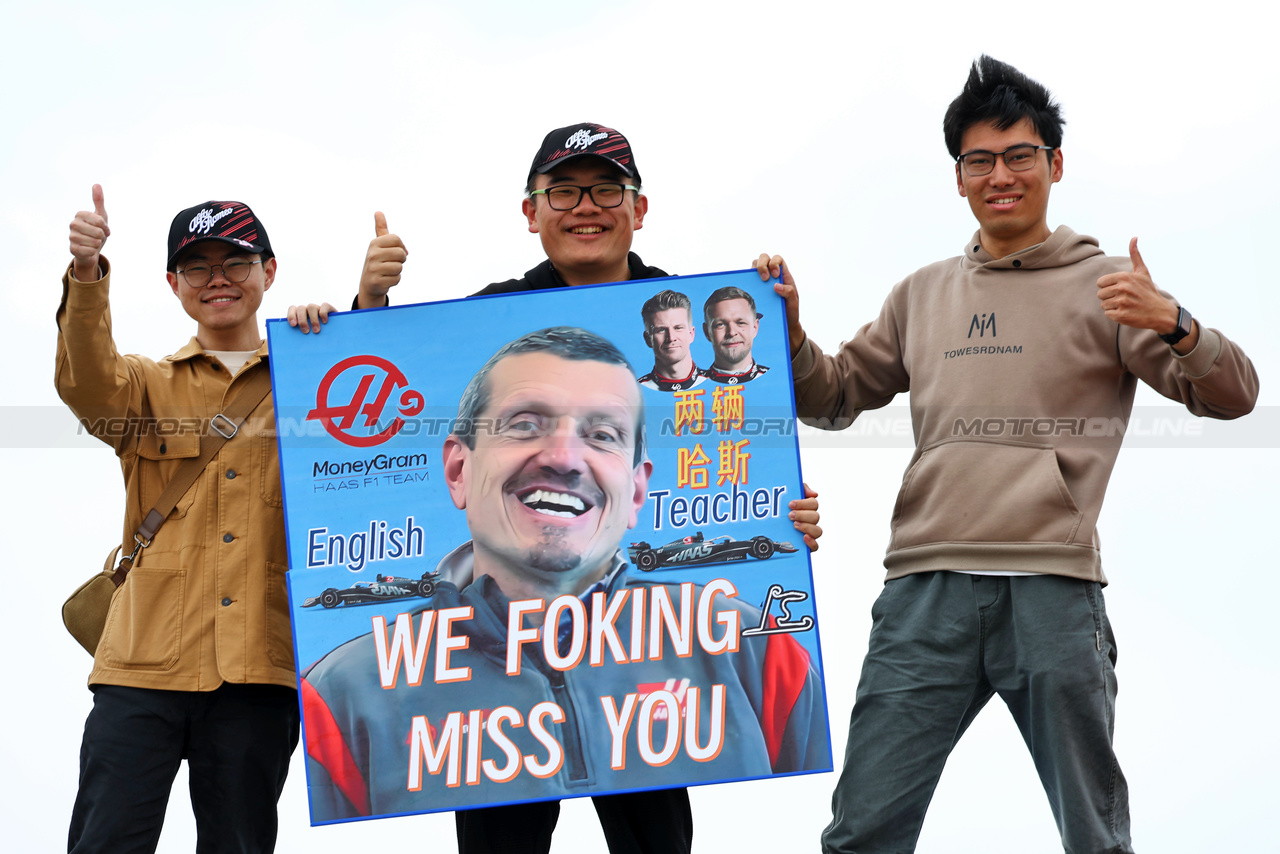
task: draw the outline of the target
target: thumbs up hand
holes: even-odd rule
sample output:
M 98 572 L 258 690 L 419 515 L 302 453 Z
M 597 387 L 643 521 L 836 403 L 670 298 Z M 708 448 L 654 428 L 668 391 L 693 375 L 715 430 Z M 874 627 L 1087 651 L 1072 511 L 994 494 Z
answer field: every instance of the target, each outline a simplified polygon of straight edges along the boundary
M 1160 334 L 1170 334 L 1176 329 L 1178 320 L 1178 305 L 1158 291 L 1138 250 L 1136 237 L 1130 241 L 1129 252 L 1132 265 L 1132 272 L 1111 273 L 1097 279 L 1098 297 L 1106 316 L 1122 325 L 1143 329 L 1151 329 Z
M 369 244 L 360 281 L 357 304 L 360 309 L 386 305 L 388 290 L 400 282 L 403 265 L 407 258 L 407 250 L 398 235 L 389 233 L 385 216 L 382 212 L 374 212 L 375 237 Z
M 100 257 L 103 246 L 110 233 L 107 215 L 104 205 L 104 194 L 100 185 L 95 184 L 92 188 L 93 212 L 81 211 L 77 213 L 70 226 L 70 250 L 73 257 L 73 266 L 72 273 L 75 279 L 82 282 L 98 281 L 102 276 L 100 269 Z

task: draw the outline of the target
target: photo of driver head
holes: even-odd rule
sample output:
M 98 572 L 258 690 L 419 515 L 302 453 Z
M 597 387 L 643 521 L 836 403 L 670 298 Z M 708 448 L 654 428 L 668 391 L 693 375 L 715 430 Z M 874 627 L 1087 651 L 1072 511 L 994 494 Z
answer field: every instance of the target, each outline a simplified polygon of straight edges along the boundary
M 706 379 L 694 361 L 692 345 L 696 337 L 696 327 L 692 318 L 691 302 L 688 295 L 669 289 L 657 293 L 645 302 L 641 310 L 644 342 L 653 352 L 654 363 L 651 371 L 639 379 L 640 386 L 659 391 L 681 391 L 700 385 Z

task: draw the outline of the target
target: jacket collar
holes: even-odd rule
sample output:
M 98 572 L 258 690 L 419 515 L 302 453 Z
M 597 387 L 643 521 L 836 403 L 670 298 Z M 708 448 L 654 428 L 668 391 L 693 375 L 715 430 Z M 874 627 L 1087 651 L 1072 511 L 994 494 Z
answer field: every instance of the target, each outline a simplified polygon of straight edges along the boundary
M 466 541 L 443 557 L 437 567 L 440 581 L 446 581 L 452 584 L 460 591 L 468 587 L 474 579 L 474 554 L 472 541 Z M 627 564 L 622 551 L 618 550 L 614 555 L 612 565 L 602 581 L 606 588 L 611 588 L 623 573 Z M 489 584 L 485 585 L 486 597 L 490 590 L 502 597 L 504 608 L 506 598 L 496 586 L 486 577 Z
M 204 355 L 205 351 L 194 335 L 189 342 L 169 357 L 169 361 L 178 362 Z M 262 343 L 255 354 L 260 360 L 265 360 L 268 356 L 268 342 L 264 338 Z

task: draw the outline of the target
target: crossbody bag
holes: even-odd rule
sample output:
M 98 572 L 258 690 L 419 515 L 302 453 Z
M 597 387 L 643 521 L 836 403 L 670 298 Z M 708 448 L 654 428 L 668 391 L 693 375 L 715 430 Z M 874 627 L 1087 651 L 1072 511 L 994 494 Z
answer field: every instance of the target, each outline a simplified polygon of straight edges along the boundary
M 210 419 L 209 429 L 201 438 L 199 455 L 184 461 L 178 468 L 153 507 L 146 515 L 134 534 L 132 552 L 116 561 L 123 545 L 114 548 L 105 561 L 103 569 L 77 588 L 63 604 L 62 619 L 71 636 L 93 656 L 102 636 L 112 598 L 164 522 L 179 500 L 193 485 L 224 444 L 236 435 L 243 422 L 270 392 L 270 372 L 263 368 L 248 379 L 240 392 L 227 408 Z

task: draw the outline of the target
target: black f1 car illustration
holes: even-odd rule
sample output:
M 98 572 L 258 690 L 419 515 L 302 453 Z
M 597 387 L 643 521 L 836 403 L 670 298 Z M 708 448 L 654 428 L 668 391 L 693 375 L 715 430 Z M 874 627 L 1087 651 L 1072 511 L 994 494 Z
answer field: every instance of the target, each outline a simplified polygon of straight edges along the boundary
M 340 604 L 367 604 L 415 597 L 430 598 L 436 592 L 438 573 L 431 570 L 418 579 L 385 575 L 375 575 L 375 580 L 370 582 L 358 582 L 346 589 L 328 588 L 318 596 L 306 598 L 301 607 L 312 607 L 318 604 L 327 609 L 335 608 Z
M 632 543 L 628 548 L 629 559 L 640 569 L 647 572 L 662 567 L 719 563 L 743 560 L 750 556 L 762 560 L 770 558 L 774 553 L 793 553 L 799 551 L 789 542 L 776 542 L 766 536 L 757 536 L 747 540 L 734 540 L 727 536 L 705 539 L 701 531 L 691 535 L 654 548 L 645 542 Z

